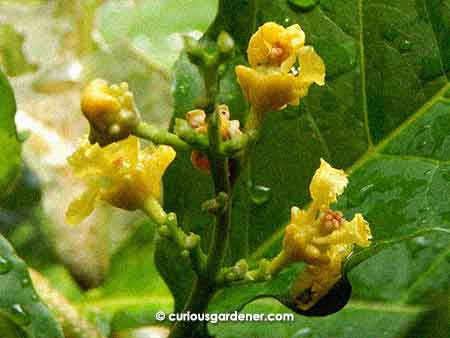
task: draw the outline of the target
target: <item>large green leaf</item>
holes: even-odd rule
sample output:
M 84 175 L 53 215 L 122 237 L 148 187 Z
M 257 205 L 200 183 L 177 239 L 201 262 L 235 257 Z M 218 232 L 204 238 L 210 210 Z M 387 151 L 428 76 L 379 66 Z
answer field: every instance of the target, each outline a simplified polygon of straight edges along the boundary
M 131 237 L 126 241 L 112 258 L 110 271 L 102 286 L 89 292 L 78 304 L 90 317 L 100 315 L 99 321 L 110 327 L 112 333 L 125 329 L 148 325 L 154 323 L 156 312 L 161 310 L 167 312 L 171 309 L 173 302 L 167 287 L 157 272 L 152 258 L 155 250 L 154 240 L 155 230 L 154 224 L 148 220 L 140 223 Z
M 34 338 L 64 338 L 61 329 L 46 306 L 41 301 L 37 295 L 32 285 L 26 264 L 17 256 L 14 250 L 4 237 L 0 235 L 0 323 L 0 336 L 7 338 L 25 337 Z
M 450 2 L 429 0 L 363 1 L 323 0 L 315 7 L 305 12 L 283 0 L 260 0 L 257 15 L 257 24 L 272 20 L 285 25 L 300 23 L 306 34 L 308 41 L 324 59 L 327 69 L 327 85 L 321 88 L 314 87 L 299 108 L 292 107 L 282 112 L 270 113 L 263 127 L 262 138 L 257 147 L 249 182 L 270 187 L 271 193 L 268 202 L 263 204 L 257 190 L 248 188 L 249 177 L 243 177 L 237 186 L 234 199 L 233 230 L 229 260 L 234 261 L 239 257 L 259 258 L 273 255 L 279 248 L 291 205 L 305 205 L 308 201 L 308 183 L 322 156 L 337 167 L 350 168 L 350 184 L 338 207 L 349 217 L 356 212 L 362 212 L 370 223 L 376 240 L 387 239 L 411 233 L 424 227 L 437 226 L 449 228 L 450 182 L 448 163 L 450 155 L 450 89 L 447 78 L 450 70 L 450 21 Z M 367 336 L 395 337 L 401 335 L 434 296 L 448 294 L 448 263 L 450 252 L 448 236 L 438 234 L 419 238 L 389 248 L 358 266 L 349 276 L 354 292 L 348 308 L 337 314 L 317 321 L 317 327 L 327 327 L 311 336 L 359 337 L 361 332 L 368 332 Z M 210 197 L 212 191 L 209 177 L 192 169 L 188 154 L 181 154 L 170 169 L 166 181 L 165 201 L 168 208 L 177 212 L 181 224 L 187 229 L 203 233 L 210 220 L 200 209 L 201 202 Z M 202 90 L 201 80 L 195 68 L 182 56 L 175 68 L 175 117 L 181 117 L 195 105 Z M 218 17 L 227 17 L 225 25 L 216 20 L 207 39 L 217 33 L 217 26 L 228 28 L 238 42 L 248 38 L 247 30 L 235 31 L 245 17 L 251 17 L 237 1 L 220 2 L 223 10 Z M 245 106 L 230 65 L 222 81 L 220 101 L 230 105 L 232 117 L 244 118 L 242 110 Z M 249 337 L 280 337 L 262 324 L 260 334 L 234 335 Z M 408 320 L 392 320 L 391 311 Z M 352 304 L 361 305 L 358 313 L 352 310 Z M 248 327 L 244 324 L 234 324 L 243 329 Z M 294 327 L 301 328 L 302 324 L 297 321 Z M 369 318 L 378 318 L 368 325 Z M 233 336 L 222 332 L 219 336 Z
M 11 184 L 17 176 L 20 166 L 20 143 L 17 136 L 14 119 L 16 109 L 16 105 L 13 91 L 6 77 L 0 70 L 0 144 L 1 148 L 0 153 L 0 198 L 11 186 Z
M 7 74 L 11 76 L 17 76 L 27 72 L 37 71 L 37 65 L 29 63 L 23 51 L 24 36 L 17 32 L 12 25 L 6 24 L 0 24 L 0 63 L 4 68 Z
M 143 52 L 157 67 L 170 68 L 176 59 L 182 46 L 182 40 L 180 34 L 185 34 L 204 31 L 212 20 L 217 1 L 206 0 L 191 0 L 187 1 L 173 0 L 145 0 L 136 5 L 131 5 L 124 2 L 111 2 L 100 8 L 101 25 L 100 29 L 104 39 L 111 46 L 124 43 Z

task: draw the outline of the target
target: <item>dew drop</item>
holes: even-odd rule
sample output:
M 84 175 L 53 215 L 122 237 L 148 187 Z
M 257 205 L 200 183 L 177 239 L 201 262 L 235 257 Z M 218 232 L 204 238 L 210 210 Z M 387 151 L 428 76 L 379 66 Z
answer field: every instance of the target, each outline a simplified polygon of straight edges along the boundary
M 318 5 L 319 1 L 320 0 L 288 0 L 289 3 L 297 9 L 298 9 L 301 11 L 309 11 L 311 10 Z
M 34 292 L 33 292 L 31 296 L 31 298 L 33 301 L 37 301 L 39 299 L 37 294 Z
M 250 197 L 252 202 L 256 205 L 262 205 L 268 202 L 271 196 L 271 190 L 269 187 L 258 185 L 253 185 L 255 186 L 250 186 Z
M 429 169 L 425 171 L 424 174 L 424 175 L 428 175 L 432 174 L 435 170 L 436 169 Z
M 302 338 L 307 336 L 311 334 L 311 329 L 307 327 L 303 328 L 302 328 L 295 333 L 291 338 Z
M 374 184 L 370 184 L 366 186 L 364 186 L 364 187 L 360 189 L 360 193 L 362 194 L 366 194 L 369 191 L 374 187 Z
M 22 305 L 18 304 L 14 304 L 11 309 L 11 313 L 15 322 L 20 325 L 26 325 L 30 324 L 31 320 L 31 319 L 27 312 L 23 309 Z
M 30 285 L 30 279 L 27 277 L 26 277 L 22 279 L 21 282 L 22 287 L 26 287 L 26 286 Z
M 402 40 L 400 44 L 399 48 L 401 52 L 406 52 L 410 50 L 411 50 L 412 45 L 410 40 L 404 39 L 406 40 Z
M 430 240 L 424 237 L 424 236 L 420 236 L 414 239 L 415 244 L 416 244 L 421 247 L 425 247 L 429 245 L 430 244 Z
M 5 258 L 0 256 L 0 274 L 4 274 L 9 272 L 11 269 L 11 263 Z

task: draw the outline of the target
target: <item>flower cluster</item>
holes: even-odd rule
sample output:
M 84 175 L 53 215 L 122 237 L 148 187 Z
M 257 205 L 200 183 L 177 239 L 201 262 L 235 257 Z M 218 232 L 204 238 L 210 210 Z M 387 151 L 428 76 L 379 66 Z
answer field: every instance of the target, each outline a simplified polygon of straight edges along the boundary
M 371 233 L 369 226 L 361 214 L 356 214 L 351 221 L 347 221 L 340 212 L 331 210 L 330 205 L 336 202 L 338 196 L 342 194 L 348 182 L 346 175 L 343 171 L 332 168 L 327 162 L 321 159 L 321 164 L 311 181 L 310 188 L 312 203 L 305 211 L 296 207 L 292 207 L 290 224 L 286 227 L 283 245 L 285 253 L 291 261 L 302 261 L 307 263 L 307 267 L 298 277 L 290 290 L 296 300 L 299 308 L 303 310 L 307 310 L 329 291 L 332 286 L 341 278 L 341 269 L 343 260 L 351 253 L 355 244 L 361 247 L 366 247 L 370 245 Z
M 230 120 L 230 112 L 227 105 L 222 104 L 217 107 L 220 118 L 221 136 L 223 140 L 228 140 L 242 133 L 240 129 L 240 120 Z M 186 119 L 189 125 L 197 132 L 201 134 L 207 134 L 208 130 L 208 125 L 206 119 L 206 114 L 203 110 L 198 109 L 187 112 Z M 205 154 L 197 150 L 194 150 L 191 155 L 191 161 L 194 166 L 202 171 L 209 172 L 210 169 L 208 160 Z
M 83 91 L 81 101 L 81 107 L 83 113 L 91 125 L 90 140 L 93 143 L 98 143 L 102 146 L 126 138 L 131 134 L 131 130 L 139 123 L 140 118 L 138 110 L 134 102 L 133 93 L 129 91 L 128 84 L 124 82 L 119 85 L 109 85 L 108 82 L 102 79 L 96 79 L 89 83 Z
M 247 51 L 250 67 L 240 65 L 236 67 L 237 77 L 247 99 L 251 104 L 256 114 L 263 114 L 268 111 L 283 109 L 287 104 L 298 105 L 301 98 L 307 95 L 310 84 L 324 85 L 325 73 L 325 65 L 320 57 L 311 46 L 305 46 L 305 35 L 300 26 L 296 24 L 286 28 L 273 22 L 268 22 L 261 26 L 255 34 L 251 37 Z
M 125 139 L 108 145 L 102 148 L 97 144 L 92 144 L 86 139 L 79 148 L 68 160 L 75 174 L 83 180 L 87 186 L 86 191 L 71 203 L 66 213 L 66 221 L 70 224 L 77 224 L 91 214 L 98 200 L 103 200 L 116 207 L 128 210 L 135 210 L 141 208 L 146 199 L 151 196 L 156 199 L 160 199 L 161 179 L 166 169 L 175 157 L 175 151 L 169 146 L 161 145 L 157 147 L 151 145 L 140 151 L 138 139 L 132 135 Z

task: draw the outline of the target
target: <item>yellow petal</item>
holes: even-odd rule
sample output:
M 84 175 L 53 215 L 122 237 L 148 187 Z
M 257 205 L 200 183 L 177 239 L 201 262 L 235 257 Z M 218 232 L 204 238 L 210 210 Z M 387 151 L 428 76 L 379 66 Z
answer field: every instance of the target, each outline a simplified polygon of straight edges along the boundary
M 172 147 L 164 145 L 160 145 L 157 149 L 150 153 L 146 153 L 141 162 L 143 166 L 143 173 L 146 186 L 146 190 L 150 192 L 156 199 L 160 199 L 161 181 L 164 173 L 168 167 L 174 159 L 176 155 L 175 151 Z
M 328 209 L 330 204 L 336 202 L 338 196 L 342 194 L 348 183 L 347 176 L 344 171 L 332 168 L 325 160 L 321 159 L 321 165 L 316 171 L 312 179 L 310 186 L 310 191 L 313 202 L 317 207 L 321 211 Z
M 287 73 L 294 64 L 296 60 L 296 56 L 299 50 L 303 46 L 305 39 L 305 35 L 298 24 L 286 28 L 273 22 L 268 22 L 261 26 L 255 34 L 251 37 L 247 51 L 249 62 L 252 68 L 265 65 L 280 67 L 283 72 Z
M 299 53 L 300 65 L 300 69 L 299 80 L 303 83 L 311 84 L 315 83 L 321 86 L 325 85 L 325 65 L 321 57 L 315 52 L 313 47 L 307 46 L 300 49 Z
M 370 240 L 372 237 L 371 231 L 368 223 L 360 213 L 356 213 L 352 221 L 348 222 L 345 226 L 348 230 L 349 233 L 351 233 L 354 240 L 354 243 L 361 247 L 368 247 L 370 244 Z
M 71 225 L 75 225 L 80 223 L 92 213 L 95 207 L 96 202 L 98 198 L 98 191 L 94 189 L 88 189 L 78 197 L 72 201 L 67 210 L 65 216 L 65 220 L 67 224 Z
M 256 66 L 267 64 L 272 47 L 278 42 L 285 31 L 283 27 L 273 22 L 267 22 L 258 29 L 256 33 L 253 34 L 249 42 L 249 45 L 247 50 L 248 58 L 251 67 L 258 67 Z
M 244 66 L 236 66 L 236 72 L 239 83 L 247 99 L 256 111 L 265 112 L 271 110 L 278 110 L 283 108 L 288 104 L 298 104 L 299 100 L 303 93 L 299 88 L 297 80 L 295 76 L 274 71 L 268 71 L 264 72 L 255 70 Z

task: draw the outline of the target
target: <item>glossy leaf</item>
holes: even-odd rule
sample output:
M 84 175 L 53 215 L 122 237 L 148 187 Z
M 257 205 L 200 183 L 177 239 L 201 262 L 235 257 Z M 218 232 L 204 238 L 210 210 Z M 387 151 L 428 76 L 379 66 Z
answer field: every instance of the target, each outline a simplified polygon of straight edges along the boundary
M 337 206 L 348 217 L 359 211 L 369 220 L 376 241 L 406 236 L 427 227 L 449 228 L 450 177 L 448 173 L 450 122 L 450 87 L 448 80 L 450 66 L 449 21 L 450 7 L 448 1 L 335 1 L 323 0 L 308 10 L 298 10 L 285 0 L 267 1 L 260 0 L 257 14 L 257 25 L 267 21 L 275 21 L 286 26 L 299 22 L 306 33 L 307 40 L 324 59 L 327 69 L 327 85 L 322 88 L 314 87 L 300 106 L 269 114 L 262 131 L 262 138 L 257 146 L 250 178 L 254 184 L 269 187 L 272 195 L 266 203 L 256 204 L 247 183 L 250 177 L 243 176 L 237 185 L 234 198 L 233 230 L 229 258 L 231 263 L 242 257 L 253 259 L 272 256 L 280 247 L 284 226 L 288 220 L 290 206 L 305 206 L 309 199 L 308 184 L 321 156 L 337 167 L 346 167 L 351 174 L 349 187 Z M 358 337 L 362 331 L 369 336 L 401 337 L 413 321 L 422 314 L 433 294 L 448 292 L 448 258 L 450 254 L 447 235 L 433 234 L 395 245 L 360 264 L 348 275 L 353 289 L 352 302 L 339 313 L 316 321 L 318 327 L 327 327 L 311 336 Z M 166 206 L 177 213 L 181 224 L 187 229 L 205 234 L 210 219 L 200 211 L 201 202 L 211 197 L 210 178 L 192 169 L 188 155 L 181 155 L 173 165 L 166 180 Z M 197 70 L 182 56 L 175 69 L 175 117 L 181 117 L 194 106 L 203 90 Z M 236 84 L 232 67 L 228 67 L 221 84 L 220 103 L 230 103 L 232 117 L 244 118 L 243 109 L 246 105 Z M 226 1 L 226 10 L 218 15 L 225 16 L 239 27 L 240 19 L 252 16 L 237 5 L 238 1 Z M 247 336 L 274 337 L 272 330 L 262 324 L 260 330 L 251 331 Z M 222 337 L 234 336 L 223 331 L 225 324 L 212 331 Z M 361 319 L 364 315 L 376 322 L 386 321 L 387 326 L 376 325 Z M 394 307 L 398 321 L 386 320 Z M 352 310 L 352 304 L 363 304 L 361 313 Z M 213 26 L 207 38 L 213 38 L 218 29 Z M 239 329 L 250 328 L 245 324 L 229 324 Z M 233 36 L 239 40 L 239 32 L 233 31 Z M 296 322 L 295 328 L 308 321 Z M 233 27 L 228 23 L 224 27 Z
M 154 239 L 154 224 L 148 221 L 140 223 L 131 237 L 127 239 L 118 251 L 113 255 L 109 274 L 101 287 L 90 291 L 79 303 L 88 316 L 100 316 L 99 321 L 105 323 L 114 332 L 141 326 L 149 325 L 155 322 L 155 313 L 160 310 L 170 311 L 173 301 L 165 284 L 157 272 L 152 258 L 155 250 Z
M 8 242 L 0 235 L 0 305 L 1 313 L 0 317 L 2 337 L 57 338 L 64 338 L 63 334 L 58 324 L 54 319 L 50 311 L 38 297 L 32 285 L 26 264 L 17 256 L 14 250 Z
M 16 110 L 16 105 L 13 91 L 5 75 L 0 70 L 0 144 L 1 148 L 0 155 L 0 197 L 5 196 L 6 192 L 11 189 L 11 185 L 18 174 L 20 166 L 20 143 L 17 136 L 14 118 Z
M 201 34 L 212 20 L 216 6 L 216 1 L 194 0 L 185 1 L 175 0 L 145 0 L 136 5 L 132 5 L 122 2 L 112 2 L 103 6 L 100 10 L 101 25 L 100 29 L 106 43 L 110 46 L 120 45 L 124 43 L 129 47 L 137 49 L 158 67 L 169 69 L 176 59 L 183 45 L 181 34 Z
M 4 68 L 6 72 L 9 76 L 18 76 L 28 72 L 33 72 L 37 70 L 37 65 L 28 62 L 27 58 L 23 50 L 24 36 L 16 31 L 12 25 L 8 24 L 0 24 L 0 63 Z

